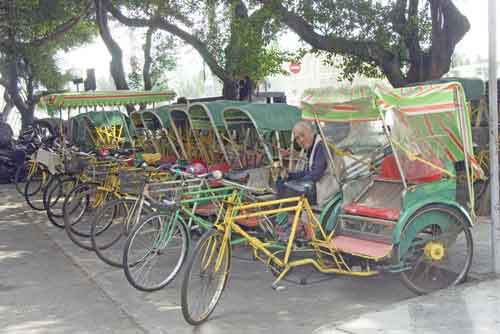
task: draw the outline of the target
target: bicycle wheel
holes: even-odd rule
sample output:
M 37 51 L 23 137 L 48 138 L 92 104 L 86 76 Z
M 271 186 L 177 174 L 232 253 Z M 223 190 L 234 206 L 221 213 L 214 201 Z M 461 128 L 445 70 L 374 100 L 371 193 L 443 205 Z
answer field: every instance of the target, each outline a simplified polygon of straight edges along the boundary
M 42 211 L 45 209 L 43 205 L 43 195 L 45 187 L 49 183 L 51 176 L 48 171 L 44 167 L 38 166 L 36 170 L 27 180 L 25 184 L 24 191 L 24 196 L 29 206 L 35 210 Z
M 126 241 L 136 222 L 141 220 L 141 217 L 145 216 L 152 211 L 147 204 L 143 205 L 141 212 L 139 212 L 138 204 L 136 199 L 120 199 L 108 202 L 98 209 L 92 223 L 90 236 L 93 248 L 99 258 L 108 264 L 117 267 L 122 267 L 123 263 L 123 251 Z
M 65 227 L 64 220 L 63 209 L 63 205 L 67 194 L 75 187 L 77 183 L 77 178 L 70 176 L 57 176 L 52 178 L 51 182 L 49 184 L 46 188 L 44 194 L 44 205 L 49 219 L 56 227 L 63 228 Z
M 202 236 L 188 262 L 181 289 L 181 304 L 183 316 L 188 323 L 192 325 L 197 325 L 202 323 L 208 318 L 215 308 L 223 292 L 228 280 L 231 262 L 231 251 L 229 243 L 223 244 L 223 236 L 218 230 L 211 230 Z
M 17 167 L 14 178 L 14 182 L 17 192 L 22 195 L 24 194 L 24 189 L 25 183 L 28 177 L 29 177 L 30 171 L 33 173 L 35 167 L 32 166 L 32 162 L 28 161 L 25 161 L 25 162 Z
M 139 223 L 134 229 L 127 240 L 123 252 L 123 264 L 125 276 L 132 286 L 141 291 L 156 291 L 166 286 L 174 279 L 181 268 L 186 258 L 189 246 L 189 237 L 185 225 L 178 220 L 176 212 L 168 213 L 154 213 Z
M 401 273 L 402 282 L 411 290 L 418 294 L 424 294 L 461 283 L 465 280 L 471 265 L 473 253 L 473 241 L 471 232 L 466 219 L 457 209 L 441 205 L 430 205 L 419 210 L 411 217 L 402 232 L 404 243 L 400 243 L 396 253 L 403 263 L 411 268 Z M 423 222 L 434 222 L 427 225 Z
M 99 190 L 99 184 L 93 183 L 83 183 L 69 192 L 65 199 L 63 206 L 63 213 L 65 230 L 68 236 L 74 243 L 83 248 L 89 250 L 93 250 L 92 243 L 90 239 L 90 235 L 93 219 L 98 208 L 102 206 L 105 202 L 114 198 L 114 194 L 103 190 Z M 101 228 L 106 228 L 106 225 Z

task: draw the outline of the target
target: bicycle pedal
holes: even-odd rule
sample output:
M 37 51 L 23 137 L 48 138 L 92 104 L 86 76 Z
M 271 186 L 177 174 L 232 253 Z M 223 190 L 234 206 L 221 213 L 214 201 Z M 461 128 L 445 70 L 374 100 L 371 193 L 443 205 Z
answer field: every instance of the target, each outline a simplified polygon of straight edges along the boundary
M 280 291 L 284 291 L 286 288 L 286 286 L 282 285 L 272 284 L 272 286 L 271 286 L 274 290 L 279 292 Z

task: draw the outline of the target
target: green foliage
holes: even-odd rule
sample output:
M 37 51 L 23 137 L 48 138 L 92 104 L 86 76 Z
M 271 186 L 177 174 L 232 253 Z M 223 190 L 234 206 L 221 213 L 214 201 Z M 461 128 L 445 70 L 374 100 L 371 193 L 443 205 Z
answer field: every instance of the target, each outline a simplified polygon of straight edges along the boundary
M 226 70 L 230 73 L 232 77 L 239 78 L 248 75 L 252 80 L 257 81 L 264 79 L 266 76 L 276 74 L 283 74 L 282 65 L 283 63 L 291 60 L 293 56 L 291 53 L 280 50 L 276 44 L 269 41 L 271 38 L 262 31 L 264 24 L 258 20 L 242 19 L 235 18 L 231 28 L 233 34 L 231 43 L 226 49 Z M 266 20 L 265 16 L 263 18 L 259 20 Z
M 398 57 L 403 67 L 407 66 L 410 62 L 407 42 L 411 40 L 417 42 L 424 52 L 430 47 L 432 25 L 428 0 L 419 0 L 416 15 L 411 15 L 409 9 L 409 1 L 388 0 L 384 1 L 368 0 L 303 0 L 293 1 L 279 1 L 287 6 L 287 8 L 292 9 L 309 23 L 316 32 L 327 37 L 333 36 L 342 39 L 376 43 L 380 48 L 390 52 Z M 340 68 L 344 79 L 352 80 L 356 74 L 360 74 L 365 76 L 378 78 L 383 75 L 380 69 L 369 57 L 349 56 L 342 56 L 320 52 L 325 55 L 326 62 Z M 406 3 L 404 7 L 400 5 Z
M 166 90 L 169 88 L 166 74 L 176 68 L 177 62 L 176 56 L 177 46 L 173 38 L 165 33 L 156 31 L 153 35 L 151 49 L 151 56 L 152 60 L 150 72 L 153 90 Z M 132 57 L 130 60 L 131 70 L 128 76 L 128 83 L 130 88 L 136 90 L 144 90 L 143 67 L 144 58 Z M 147 45 L 143 45 L 143 51 L 146 46 Z
M 96 29 L 91 20 L 82 17 L 78 23 L 63 33 L 57 34 L 56 29 L 72 19 L 84 15 L 88 1 L 26 0 L 16 0 L 15 5 L 15 15 L 9 18 L 7 23 L 14 36 L 14 41 L 8 44 L 4 50 L 0 50 L 1 55 L 0 62 L 0 71 L 4 73 L 7 60 L 13 57 L 17 59 L 20 80 L 32 80 L 35 89 L 60 90 L 71 77 L 69 73 L 63 73 L 58 66 L 57 54 L 60 50 L 64 52 L 89 42 L 96 33 Z

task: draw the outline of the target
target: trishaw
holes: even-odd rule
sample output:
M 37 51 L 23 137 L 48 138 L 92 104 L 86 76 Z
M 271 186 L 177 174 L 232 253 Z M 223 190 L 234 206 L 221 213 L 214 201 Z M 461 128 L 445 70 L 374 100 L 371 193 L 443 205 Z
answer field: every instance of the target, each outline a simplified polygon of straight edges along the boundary
M 119 111 L 120 106 L 154 103 L 170 100 L 174 94 L 170 92 L 132 92 L 116 91 L 118 92 L 65 93 L 45 96 L 41 101 L 41 106 L 46 108 L 49 115 L 59 115 L 60 119 L 69 118 L 68 134 L 60 131 L 62 144 L 59 161 L 63 168 L 59 168 L 57 173 L 52 172 L 53 176 L 44 178 L 43 186 L 38 187 L 38 192 L 43 194 L 44 209 L 46 210 L 50 220 L 57 226 L 63 227 L 62 221 L 63 217 L 62 206 L 66 195 L 73 187 L 82 182 L 89 182 L 95 179 L 94 168 L 106 168 L 106 162 L 102 163 L 96 161 L 95 157 L 86 157 L 89 171 L 85 173 L 79 165 L 76 172 L 72 168 L 83 156 L 74 152 L 76 147 L 69 147 L 76 144 L 78 149 L 95 151 L 102 147 L 117 149 L 122 149 L 126 143 L 133 144 L 129 121 L 127 116 Z M 54 164 L 54 161 L 47 161 L 46 165 Z M 79 115 L 71 115 L 76 111 Z M 56 160 L 57 157 L 52 156 L 52 160 Z
M 182 157 L 188 161 L 197 160 L 201 160 L 202 158 L 201 152 L 195 140 L 193 131 L 191 127 L 190 117 L 187 111 L 187 106 L 182 105 L 178 105 L 165 110 L 166 116 L 170 122 L 170 129 L 174 132 L 177 149 Z
M 71 119 L 71 130 L 72 142 L 83 149 L 92 150 L 104 148 L 118 149 L 126 145 L 132 146 L 133 142 L 132 132 L 130 128 L 130 121 L 128 117 L 120 111 L 112 110 L 104 110 L 100 111 L 91 111 L 82 113 L 76 116 Z
M 225 108 L 232 106 L 237 106 L 244 105 L 245 102 L 220 100 L 211 102 L 197 102 L 189 105 L 188 112 L 195 140 L 200 150 L 204 162 L 209 166 L 218 165 L 219 169 L 224 168 L 226 172 L 230 168 L 240 167 L 231 163 L 230 155 L 228 151 L 229 141 L 222 117 L 222 113 Z M 227 166 L 223 166 L 224 162 Z
M 142 116 L 143 111 L 141 110 L 131 112 L 129 117 L 130 121 L 131 129 L 133 133 L 134 139 L 134 146 L 141 147 L 144 152 L 151 153 L 155 153 L 155 148 L 150 142 L 147 134 L 147 130 L 144 124 L 141 116 Z
M 342 189 L 321 207 L 315 207 L 309 203 L 307 194 L 315 188 L 309 183 L 288 183 L 305 195 L 248 204 L 236 194 L 223 203 L 214 227 L 201 238 L 188 261 L 181 291 L 182 312 L 187 322 L 196 325 L 205 321 L 215 308 L 228 281 L 231 265 L 231 240 L 236 236 L 245 238 L 257 259 L 268 265 L 276 278 L 272 286 L 277 288 L 280 281 L 294 268 L 309 265 L 321 272 L 365 277 L 387 272 L 400 274 L 403 283 L 415 293 L 422 294 L 461 283 L 465 280 L 472 261 L 473 241 L 470 229 L 474 223 L 472 175 L 483 173 L 472 155 L 471 132 L 463 89 L 459 83 L 452 83 L 395 89 L 379 87 L 332 91 L 326 96 L 309 95 L 304 98 L 302 118 L 315 122 L 323 142 L 328 142 L 330 167 L 335 168 L 335 144 L 326 134 L 336 134 L 329 127 L 338 123 L 365 124 L 371 130 L 375 129 L 372 121 L 379 121 L 392 150 L 387 150 L 379 168 L 373 174 L 355 173 L 350 178 L 336 172 Z M 285 240 L 267 240 L 249 235 L 244 226 L 247 219 L 269 220 L 272 215 L 287 215 L 290 232 Z M 467 196 L 457 196 L 459 188 L 465 189 Z M 465 184 L 457 183 L 457 179 L 466 179 Z M 457 174 L 464 174 L 465 178 L 457 178 Z
M 233 106 L 225 108 L 222 114 L 223 122 L 229 137 L 229 153 L 231 164 L 235 169 L 246 170 L 248 175 L 246 184 L 250 186 L 266 187 L 274 183 L 278 177 L 276 165 L 293 171 L 302 160 L 302 152 L 296 155 L 283 156 L 282 151 L 290 148 L 293 141 L 293 135 L 292 130 L 294 126 L 300 119 L 300 110 L 295 107 L 283 104 L 247 104 L 245 105 Z
M 169 162 L 173 162 L 187 158 L 181 155 L 180 146 L 177 142 L 174 132 L 172 129 L 168 111 L 173 108 L 178 108 L 178 105 L 166 105 L 153 109 L 144 110 L 141 115 L 144 126 L 147 132 L 147 135 L 155 148 L 156 152 L 162 155 L 162 161 Z

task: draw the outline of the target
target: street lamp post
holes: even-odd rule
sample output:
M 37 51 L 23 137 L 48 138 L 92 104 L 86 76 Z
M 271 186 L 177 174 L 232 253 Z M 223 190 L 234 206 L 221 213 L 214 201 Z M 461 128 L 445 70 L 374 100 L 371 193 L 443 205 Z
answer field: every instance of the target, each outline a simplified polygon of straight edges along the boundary
M 493 262 L 493 271 L 496 275 L 500 273 L 500 206 L 499 199 L 500 195 L 499 184 L 498 138 L 498 111 L 497 80 L 497 57 L 496 24 L 496 0 L 489 0 L 488 4 L 489 26 L 489 118 L 489 142 L 490 164 L 491 208 L 491 217 L 492 221 L 491 228 L 491 250 Z

